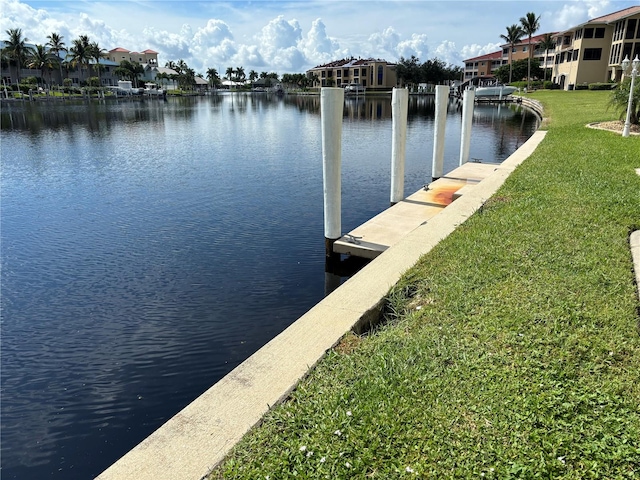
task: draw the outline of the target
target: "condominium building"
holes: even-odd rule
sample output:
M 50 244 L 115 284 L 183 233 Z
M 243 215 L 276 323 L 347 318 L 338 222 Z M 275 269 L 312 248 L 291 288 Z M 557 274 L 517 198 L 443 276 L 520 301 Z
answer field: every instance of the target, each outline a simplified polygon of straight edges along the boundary
M 464 71 L 464 82 L 470 81 L 475 84 L 479 81 L 491 81 L 494 77 L 494 71 L 504 65 L 508 65 L 509 63 L 528 58 L 531 50 L 533 50 L 532 58 L 537 59 L 541 68 L 551 68 L 554 63 L 554 51 L 547 52 L 541 49 L 539 45 L 546 35 L 554 35 L 552 32 L 543 34 L 532 36 L 530 40 L 526 37 L 516 44 L 512 46 L 508 44 L 501 45 L 501 50 L 480 56 L 464 60 L 465 64 Z
M 552 70 L 551 80 L 565 90 L 573 89 L 577 85 L 601 82 L 619 81 L 625 76 L 620 65 L 625 56 L 631 60 L 640 55 L 640 6 L 634 6 L 595 18 L 564 31 L 550 34 L 556 42 L 555 50 L 547 52 L 541 50 L 538 45 L 547 34 L 532 36 L 530 44 L 528 37 L 512 47 L 508 44 L 502 45 L 502 50 L 485 55 L 464 60 L 464 81 L 475 83 L 492 79 L 496 69 L 511 62 L 527 58 L 531 48 L 534 48 L 533 57 L 539 60 L 540 66 Z
M 624 76 L 620 65 L 625 56 L 631 60 L 640 54 L 640 6 L 634 6 L 610 14 L 595 18 L 565 31 L 556 34 L 555 60 L 552 81 L 568 91 L 577 85 L 600 82 L 618 81 Z
M 356 58 L 352 57 L 317 66 L 311 69 L 306 72 L 307 77 L 312 78 L 314 87 L 336 86 L 340 87 L 344 87 L 350 84 L 358 84 L 369 90 L 389 90 L 396 86 L 397 79 L 396 70 L 396 65 L 383 60 L 370 58 L 366 59 Z

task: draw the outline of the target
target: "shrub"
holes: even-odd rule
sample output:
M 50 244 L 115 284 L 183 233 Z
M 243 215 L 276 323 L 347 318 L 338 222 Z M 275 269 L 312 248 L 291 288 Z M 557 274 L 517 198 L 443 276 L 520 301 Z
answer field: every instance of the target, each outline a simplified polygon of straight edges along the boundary
M 587 90 L 589 89 L 589 85 L 585 83 L 582 84 L 576 85 L 575 86 L 575 90 Z
M 627 78 L 616 88 L 613 89 L 608 106 L 618 112 L 621 119 L 625 118 L 627 110 L 631 81 Z M 634 87 L 632 105 L 630 117 L 630 122 L 634 124 L 640 124 L 640 81 Z
M 591 90 L 611 90 L 615 88 L 617 84 L 613 83 L 602 83 L 598 82 L 600 83 L 592 83 L 588 85 L 588 89 Z

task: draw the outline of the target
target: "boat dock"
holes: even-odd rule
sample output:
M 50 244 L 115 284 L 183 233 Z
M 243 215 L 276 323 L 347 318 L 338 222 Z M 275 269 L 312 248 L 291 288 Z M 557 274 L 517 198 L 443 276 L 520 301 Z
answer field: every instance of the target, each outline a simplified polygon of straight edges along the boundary
M 479 163 L 469 162 L 457 168 L 382 212 L 334 242 L 333 247 L 334 253 L 346 254 L 364 258 L 373 259 L 398 242 L 409 233 L 438 214 L 456 199 L 495 171 L 501 164 L 493 163 Z

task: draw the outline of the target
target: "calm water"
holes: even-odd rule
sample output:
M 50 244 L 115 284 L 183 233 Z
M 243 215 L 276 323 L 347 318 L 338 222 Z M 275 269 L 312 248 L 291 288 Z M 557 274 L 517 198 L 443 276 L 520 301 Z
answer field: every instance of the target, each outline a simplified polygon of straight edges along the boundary
M 320 118 L 318 97 L 224 95 L 198 98 L 99 104 L 3 104 L 1 116 L 1 257 L 2 315 L 1 334 L 2 388 L 1 447 L 3 479 L 90 478 L 98 474 L 325 296 Z M 388 206 L 391 145 L 390 99 L 346 100 L 343 133 L 343 231 L 348 231 Z M 506 107 L 482 106 L 476 108 L 470 157 L 491 161 L 504 160 L 531 135 L 537 124 L 534 115 Z M 433 131 L 433 100 L 427 96 L 410 98 L 405 195 L 412 193 L 430 180 Z M 454 169 L 458 161 L 461 112 L 451 103 L 448 116 L 445 172 Z

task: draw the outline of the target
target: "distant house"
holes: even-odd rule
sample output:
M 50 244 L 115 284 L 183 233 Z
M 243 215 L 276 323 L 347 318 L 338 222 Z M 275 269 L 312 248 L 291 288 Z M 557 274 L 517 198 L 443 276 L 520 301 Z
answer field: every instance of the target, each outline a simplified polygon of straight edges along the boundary
M 94 59 L 89 59 L 89 69 L 82 69 L 78 66 L 74 67 L 69 64 L 64 62 L 70 58 L 65 52 L 61 52 L 60 57 L 60 61 L 64 63 L 61 76 L 60 69 L 56 66 L 50 70 L 45 70 L 44 74 L 39 69 L 21 68 L 19 75 L 20 79 L 31 77 L 35 77 L 46 84 L 62 84 L 63 78 L 69 78 L 74 86 L 79 86 L 90 77 L 97 76 L 101 78 L 102 85 L 107 86 L 117 85 L 118 78 L 114 75 L 114 70 L 120 64 L 108 59 L 100 59 L 99 63 L 100 67 L 100 74 L 96 73 L 95 65 L 96 63 Z M 7 84 L 12 84 L 17 81 L 16 70 L 9 62 L 2 62 L 1 73 L 2 81 Z M 0 41 L 0 48 L 5 48 L 6 42 L 4 41 Z M 26 46 L 35 49 L 35 44 L 27 43 Z
M 121 47 L 118 47 L 108 52 L 108 59 L 119 64 L 124 60 L 132 62 L 136 62 L 142 65 L 158 66 L 158 52 L 148 49 L 142 52 L 130 51 Z
M 312 78 L 314 82 L 311 86 L 316 87 L 335 86 L 344 87 L 350 84 L 359 84 L 367 90 L 389 90 L 396 86 L 397 81 L 396 68 L 396 64 L 390 63 L 384 60 L 371 58 L 365 59 L 350 57 L 314 67 L 306 72 L 307 77 Z

